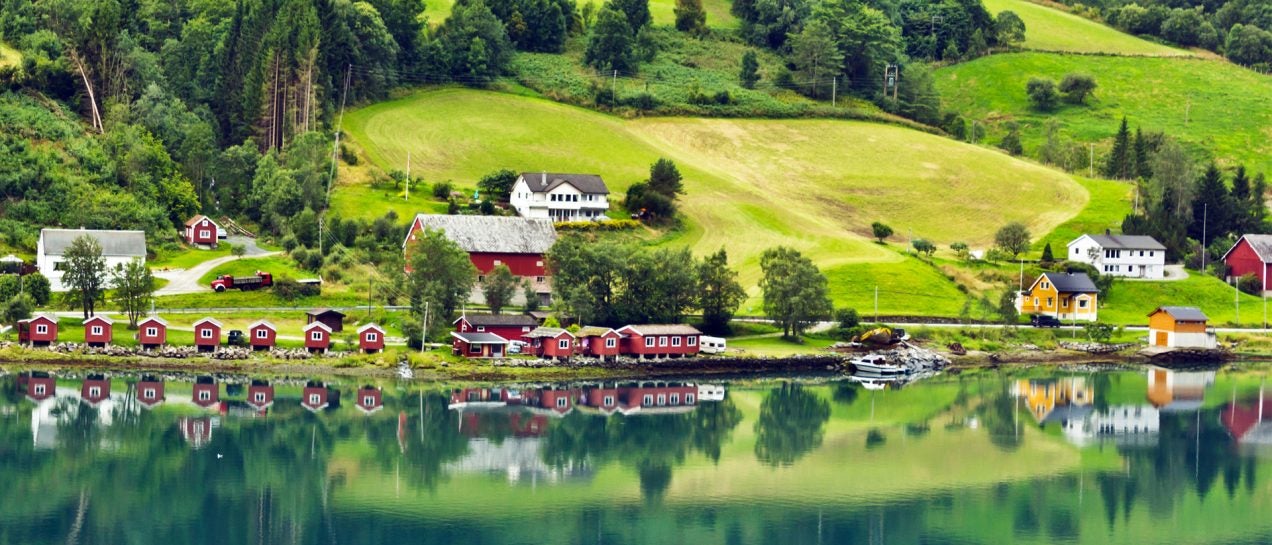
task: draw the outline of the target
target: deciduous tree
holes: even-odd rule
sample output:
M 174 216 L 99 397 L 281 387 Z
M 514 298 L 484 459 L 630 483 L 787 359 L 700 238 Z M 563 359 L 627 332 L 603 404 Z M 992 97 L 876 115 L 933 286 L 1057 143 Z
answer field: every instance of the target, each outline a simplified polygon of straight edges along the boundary
M 511 301 L 513 295 L 520 284 L 518 279 L 511 271 L 507 265 L 502 264 L 495 267 L 490 273 L 486 275 L 482 290 L 485 301 L 493 314 L 499 314 Z
M 698 305 L 703 315 L 703 327 L 706 332 L 716 334 L 727 333 L 729 323 L 737 309 L 746 298 L 746 293 L 737 280 L 737 272 L 729 268 L 727 254 L 723 247 L 718 252 L 704 258 L 697 268 L 698 286 Z
M 1023 223 L 1017 222 L 1011 222 L 998 230 L 995 236 L 995 240 L 997 247 L 1012 255 L 1013 259 L 1022 253 L 1028 250 L 1030 239 L 1030 234 L 1027 227 Z
M 830 315 L 833 309 L 828 293 L 826 278 L 811 261 L 795 250 L 787 247 L 774 247 L 763 252 L 760 263 L 763 276 L 760 283 L 765 313 L 771 319 L 781 324 L 785 337 L 798 336 L 809 325 Z
M 67 295 L 69 301 L 82 308 L 84 320 L 94 315 L 96 303 L 103 298 L 106 280 L 106 267 L 100 244 L 94 237 L 87 235 L 80 235 L 69 244 L 64 253 L 64 262 L 65 270 L 62 280 L 63 285 L 69 288 Z
M 129 329 L 135 329 L 139 319 L 145 312 L 150 305 L 156 289 L 155 280 L 149 268 L 139 259 L 135 259 L 126 264 L 116 266 L 112 273 L 113 298 L 123 312 L 129 317 Z
M 1026 90 L 1028 97 L 1035 108 L 1042 111 L 1049 111 L 1054 108 L 1058 100 L 1059 96 L 1057 92 L 1055 83 L 1052 79 L 1034 77 L 1027 82 Z
M 416 240 L 408 246 L 408 261 L 411 269 L 407 277 L 407 291 L 416 323 L 423 323 L 426 302 L 431 318 L 430 331 L 437 325 L 445 326 L 459 305 L 467 300 L 476 281 L 477 271 L 466 252 L 438 230 L 426 229 L 417 235 Z

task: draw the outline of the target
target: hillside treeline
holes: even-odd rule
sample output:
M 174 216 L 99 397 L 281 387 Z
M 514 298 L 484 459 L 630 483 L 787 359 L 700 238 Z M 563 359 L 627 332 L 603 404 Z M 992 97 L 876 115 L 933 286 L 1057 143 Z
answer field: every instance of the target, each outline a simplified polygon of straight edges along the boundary
M 1156 37 L 1184 47 L 1201 47 L 1224 55 L 1234 62 L 1263 71 L 1272 70 L 1272 8 L 1266 0 L 1084 0 L 1080 2 L 1065 0 L 1066 4 L 1073 6 L 1078 13 L 1101 20 L 1130 33 Z

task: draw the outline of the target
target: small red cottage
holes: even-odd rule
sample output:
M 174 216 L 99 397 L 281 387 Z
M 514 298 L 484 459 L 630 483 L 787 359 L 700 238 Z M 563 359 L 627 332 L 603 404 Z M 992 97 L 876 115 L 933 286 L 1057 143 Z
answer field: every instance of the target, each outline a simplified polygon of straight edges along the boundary
M 82 381 L 81 390 L 81 400 L 95 407 L 110 397 L 110 379 L 100 375 L 90 375 Z
M 496 334 L 481 332 L 452 332 L 453 342 L 453 354 L 473 358 L 502 358 L 507 351 L 508 340 Z
M 383 408 L 383 404 L 382 391 L 378 388 L 369 385 L 365 385 L 357 391 L 357 401 L 356 405 L 358 409 L 369 415 L 375 413 Z
M 306 313 L 307 324 L 311 324 L 315 322 L 320 322 L 325 324 L 329 327 L 329 332 L 341 332 L 343 329 L 343 321 L 346 315 L 338 311 L 326 308 L 312 309 Z
M 253 350 L 267 350 L 275 346 L 277 334 L 277 330 L 275 326 L 269 322 L 264 320 L 260 320 L 249 325 L 249 330 L 250 344 Z
M 169 324 L 164 320 L 156 316 L 151 316 L 141 320 L 138 324 L 138 329 L 137 338 L 140 345 L 145 349 L 154 349 L 166 344 L 166 331 Z
M 582 328 L 575 334 L 579 344 L 578 353 L 584 356 L 611 360 L 619 355 L 621 348 L 622 335 L 610 328 L 590 326 Z
M 372 323 L 361 326 L 357 331 L 359 342 L 359 347 L 362 352 L 369 354 L 377 353 L 383 350 L 385 345 L 384 336 L 384 330 L 376 324 Z
M 212 377 L 206 376 L 201 376 L 196 378 L 196 382 L 193 387 L 192 399 L 195 404 L 203 408 L 209 408 L 219 404 L 219 387 Z
M 186 221 L 185 226 L 184 237 L 187 243 L 191 245 L 205 245 L 214 248 L 218 245 L 218 236 L 219 226 L 205 215 L 197 215 Z
M 524 336 L 530 344 L 530 350 L 536 356 L 549 359 L 567 359 L 575 355 L 575 336 L 568 331 L 561 328 L 539 327 Z
M 247 403 L 250 407 L 262 413 L 274 403 L 274 387 L 265 381 L 253 380 L 248 388 Z
M 1258 279 L 1262 292 L 1266 293 L 1269 289 L 1269 274 L 1272 274 L 1272 235 L 1264 234 L 1248 234 L 1243 236 L 1221 257 L 1228 269 L 1228 282 L 1236 282 L 1241 276 L 1252 274 Z
M 18 322 L 19 343 L 28 343 L 32 346 L 47 346 L 57 341 L 58 331 L 58 323 L 56 315 L 40 314 Z
M 221 344 L 221 333 L 223 326 L 219 321 L 209 317 L 206 317 L 193 324 L 195 336 L 195 344 L 199 352 L 211 352 L 216 350 Z
M 83 322 L 85 333 L 85 342 L 92 347 L 103 347 L 111 343 L 113 338 L 113 320 L 102 315 L 95 315 Z
M 550 410 L 558 414 L 564 415 L 570 412 L 574 409 L 574 399 L 581 397 L 581 391 L 574 389 L 544 389 L 537 392 L 538 402 L 539 407 Z
M 161 404 L 165 401 L 164 385 L 162 381 L 152 376 L 145 376 L 136 385 L 137 399 L 143 408 L 150 409 Z
M 312 353 L 326 353 L 330 346 L 332 329 L 325 323 L 320 321 L 314 321 L 305 326 L 303 330 L 305 341 L 305 346 L 308 351 Z
M 329 404 L 330 391 L 322 382 L 311 381 L 306 384 L 302 394 L 302 405 L 307 409 L 313 412 L 317 412 L 327 408 Z
M 701 332 L 689 325 L 678 324 L 676 325 L 628 325 L 616 331 L 624 337 L 622 344 L 622 353 L 636 357 L 651 358 L 695 356 L 699 351 L 699 343 Z
M 46 373 L 42 372 L 34 372 L 25 377 L 25 392 L 27 398 L 37 403 L 53 397 L 55 395 L 56 385 L 55 379 Z
M 456 332 L 478 332 L 491 333 L 509 340 L 521 340 L 523 336 L 535 329 L 540 323 L 532 316 L 523 314 L 519 315 L 512 314 L 504 315 L 465 314 L 453 323 Z

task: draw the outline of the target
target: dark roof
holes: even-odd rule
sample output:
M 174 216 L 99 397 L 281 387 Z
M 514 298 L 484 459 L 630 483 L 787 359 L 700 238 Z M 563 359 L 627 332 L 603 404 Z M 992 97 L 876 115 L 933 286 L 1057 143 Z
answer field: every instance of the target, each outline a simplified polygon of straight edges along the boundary
M 523 336 L 527 338 L 538 338 L 542 337 L 551 338 L 559 337 L 563 333 L 564 333 L 573 337 L 568 331 L 562 328 L 544 327 L 539 327 Z
M 1220 260 L 1225 260 L 1232 251 L 1241 244 L 1242 239 L 1246 241 L 1262 262 L 1267 263 L 1272 262 L 1272 235 L 1264 234 L 1246 234 L 1241 237 L 1224 255 Z
M 640 335 L 701 335 L 700 331 L 691 326 L 683 324 L 645 324 L 641 325 L 631 325 L 625 326 L 620 329 L 628 329 Z
M 468 253 L 544 254 L 552 247 L 557 237 L 552 221 L 547 219 L 491 216 L 418 214 L 415 219 L 423 228 L 439 230 Z M 409 234 L 403 245 L 409 240 Z
M 451 332 L 452 336 L 469 344 L 509 344 L 508 340 L 496 334 L 483 332 Z
M 193 225 L 204 219 L 206 219 L 216 225 L 216 222 L 206 215 L 198 214 L 188 220 L 184 223 L 188 227 Z
M 95 239 L 101 247 L 103 256 L 118 256 L 146 258 L 146 240 L 144 231 L 96 230 L 72 229 L 42 229 L 40 235 L 45 255 L 56 256 L 64 255 L 65 251 L 76 238 L 87 235 Z
M 1088 275 L 1084 273 L 1044 273 L 1043 276 L 1049 279 L 1059 293 L 1098 293 L 1098 289 Z
M 504 314 L 500 315 L 478 314 L 472 315 L 464 315 L 459 318 L 474 326 L 526 326 L 533 327 L 538 326 L 538 320 L 531 316 L 523 314 Z
M 306 313 L 308 316 L 312 316 L 316 317 L 328 314 L 336 315 L 342 317 L 342 318 L 346 316 L 344 313 L 331 309 L 327 308 L 318 308 L 310 310 Z
M 540 172 L 523 172 L 520 176 L 525 180 L 531 191 L 537 193 L 550 191 L 564 184 L 569 184 L 585 194 L 609 194 L 607 187 L 599 175 L 589 174 L 552 173 Z
M 1109 249 L 1152 250 L 1163 250 L 1167 249 L 1160 243 L 1150 236 L 1136 235 L 1092 234 L 1094 235 L 1086 235 L 1098 243 L 1101 247 Z
M 598 336 L 603 336 L 612 332 L 616 333 L 613 329 L 599 326 L 587 326 L 579 329 L 574 335 L 579 338 Z
M 1172 306 L 1162 306 L 1148 315 L 1150 316 L 1160 311 L 1165 312 L 1177 321 L 1197 321 L 1204 322 L 1208 320 L 1208 317 L 1196 307 Z

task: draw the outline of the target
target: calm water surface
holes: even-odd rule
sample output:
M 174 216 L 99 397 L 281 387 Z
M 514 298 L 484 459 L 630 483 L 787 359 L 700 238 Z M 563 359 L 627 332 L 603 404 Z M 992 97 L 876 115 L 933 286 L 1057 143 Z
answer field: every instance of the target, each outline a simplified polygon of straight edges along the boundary
M 1223 371 L 1186 373 L 1147 369 L 1117 373 L 984 372 L 938 377 L 898 389 L 866 390 L 850 382 L 771 380 L 737 382 L 520 385 L 451 385 L 388 382 L 366 385 L 346 379 L 250 382 L 243 376 L 200 385 L 191 377 L 112 376 L 108 384 L 77 373 L 0 377 L 0 544 L 85 543 L 171 544 L 394 543 L 764 544 L 785 543 L 937 544 L 1062 543 L 1188 544 L 1272 543 L 1272 476 L 1268 476 L 1272 439 L 1272 391 L 1264 403 L 1262 374 Z

